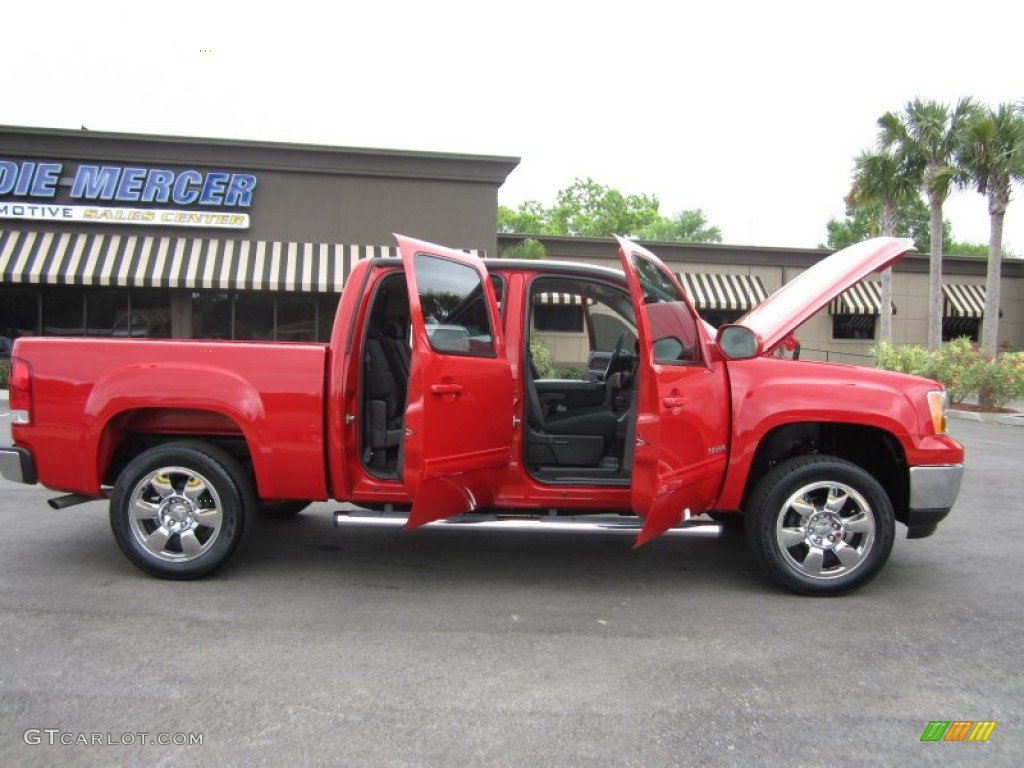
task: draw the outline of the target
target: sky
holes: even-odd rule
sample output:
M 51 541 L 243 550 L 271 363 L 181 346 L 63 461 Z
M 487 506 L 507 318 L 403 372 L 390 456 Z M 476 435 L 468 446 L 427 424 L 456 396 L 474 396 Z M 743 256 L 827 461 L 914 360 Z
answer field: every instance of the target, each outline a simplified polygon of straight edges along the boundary
M 499 192 L 499 203 L 513 208 L 530 199 L 551 206 L 557 191 L 586 176 L 623 192 L 657 196 L 662 215 L 700 207 L 728 244 L 813 248 L 826 241 L 829 217 L 842 217 L 855 154 L 875 143 L 877 118 L 917 97 L 949 103 L 968 95 L 989 106 L 1024 100 L 1023 3 L 901 0 L 847 2 L 630 0 L 477 2 L 392 0 L 272 3 L 178 0 L 174 3 L 52 0 L 5 4 L 0 55 L 0 124 L 9 125 L 428 151 L 521 157 L 521 162 Z M 989 219 L 984 197 L 972 191 L 953 194 L 945 208 L 956 240 L 988 243 Z M 1004 247 L 1024 256 L 1024 202 L 1012 202 L 1005 221 Z

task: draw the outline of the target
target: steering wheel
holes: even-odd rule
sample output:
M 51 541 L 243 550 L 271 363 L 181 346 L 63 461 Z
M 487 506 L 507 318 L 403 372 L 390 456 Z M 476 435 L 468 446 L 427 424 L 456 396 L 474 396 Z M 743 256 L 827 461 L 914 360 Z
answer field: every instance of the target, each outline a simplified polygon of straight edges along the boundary
M 621 356 L 627 333 L 624 329 L 618 338 L 617 342 L 612 352 L 603 376 L 603 380 L 607 381 L 614 369 Z

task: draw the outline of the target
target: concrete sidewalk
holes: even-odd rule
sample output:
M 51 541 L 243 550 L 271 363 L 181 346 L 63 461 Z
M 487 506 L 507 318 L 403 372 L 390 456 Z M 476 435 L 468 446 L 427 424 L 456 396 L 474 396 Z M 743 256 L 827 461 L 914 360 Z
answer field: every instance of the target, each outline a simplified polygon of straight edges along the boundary
M 1024 426 L 1024 411 L 1020 410 L 1024 407 L 1019 403 L 1012 403 L 1007 407 L 1018 408 L 1017 412 L 1013 413 L 989 413 L 961 410 L 951 407 L 948 411 L 948 418 L 955 419 L 994 423 L 1017 426 Z

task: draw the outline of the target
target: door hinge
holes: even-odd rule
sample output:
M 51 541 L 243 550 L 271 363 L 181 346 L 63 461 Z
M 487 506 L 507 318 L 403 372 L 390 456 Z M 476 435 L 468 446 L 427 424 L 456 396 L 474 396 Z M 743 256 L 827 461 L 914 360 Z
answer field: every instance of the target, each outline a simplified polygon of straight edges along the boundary
M 513 416 L 512 419 L 512 424 L 513 428 L 516 428 L 520 425 L 521 421 L 518 416 Z
M 344 422 L 347 426 L 355 422 L 355 414 L 347 413 L 344 418 Z

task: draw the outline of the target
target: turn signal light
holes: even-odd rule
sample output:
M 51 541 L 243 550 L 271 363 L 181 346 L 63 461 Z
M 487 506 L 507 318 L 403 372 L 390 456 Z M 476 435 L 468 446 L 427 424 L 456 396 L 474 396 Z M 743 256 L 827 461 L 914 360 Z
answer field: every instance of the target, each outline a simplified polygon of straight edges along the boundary
M 932 390 L 927 393 L 928 402 L 930 411 L 933 428 L 936 434 L 945 434 L 947 431 L 947 417 L 948 395 L 946 391 L 942 390 Z

